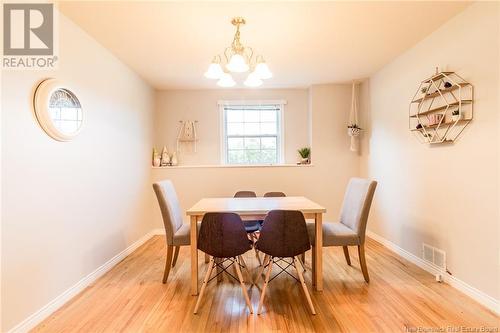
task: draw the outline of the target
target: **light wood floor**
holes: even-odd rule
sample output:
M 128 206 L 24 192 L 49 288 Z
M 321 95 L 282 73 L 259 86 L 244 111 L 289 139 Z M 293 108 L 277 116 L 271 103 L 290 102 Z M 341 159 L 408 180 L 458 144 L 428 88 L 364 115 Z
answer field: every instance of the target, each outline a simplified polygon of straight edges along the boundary
M 469 298 L 447 285 L 436 283 L 431 275 L 391 252 L 375 241 L 368 240 L 366 252 L 371 283 L 365 284 L 354 247 L 351 251 L 352 267 L 347 266 L 341 248 L 324 248 L 324 289 L 322 293 L 312 291 L 310 269 L 306 274 L 306 282 L 310 288 L 317 315 L 310 315 L 300 284 L 285 274 L 270 282 L 263 315 L 250 315 L 245 308 L 245 303 L 239 284 L 226 278 L 220 284 L 213 280 L 209 285 L 198 315 L 193 314 L 196 297 L 190 295 L 190 274 L 189 251 L 187 247 L 181 248 L 178 262 L 165 285 L 161 283 L 165 254 L 165 242 L 163 237 L 157 235 L 33 330 L 37 332 L 250 332 L 309 332 L 406 332 L 406 328 L 459 326 L 478 327 L 500 327 L 500 318 Z M 247 285 L 253 306 L 257 309 L 260 289 Z M 249 251 L 244 258 L 251 269 L 257 266 L 256 258 Z M 200 254 L 200 276 L 204 275 L 206 267 Z M 306 259 L 310 265 L 310 254 Z

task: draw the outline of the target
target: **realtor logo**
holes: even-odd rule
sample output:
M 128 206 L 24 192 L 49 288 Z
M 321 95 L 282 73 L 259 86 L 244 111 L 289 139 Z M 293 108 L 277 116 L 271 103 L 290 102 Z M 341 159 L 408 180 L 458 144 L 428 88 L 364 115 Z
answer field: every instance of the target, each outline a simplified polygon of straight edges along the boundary
M 31 68 L 38 69 L 52 69 L 57 59 L 54 53 L 54 6 L 50 3 L 12 3 L 3 5 L 3 55 L 2 64 L 4 69 L 27 69 Z

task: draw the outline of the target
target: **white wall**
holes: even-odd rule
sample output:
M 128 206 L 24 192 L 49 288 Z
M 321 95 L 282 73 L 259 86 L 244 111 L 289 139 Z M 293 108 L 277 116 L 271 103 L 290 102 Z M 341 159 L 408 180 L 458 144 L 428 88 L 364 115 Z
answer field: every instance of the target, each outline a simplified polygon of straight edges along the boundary
M 198 120 L 197 133 L 199 138 L 196 154 L 185 150 L 179 154 L 180 163 L 187 165 L 212 165 L 221 163 L 220 134 L 220 112 L 217 104 L 219 100 L 287 100 L 284 110 L 285 152 L 285 163 L 293 163 L 297 162 L 297 149 L 310 145 L 308 134 L 308 110 L 308 89 L 249 89 L 244 90 L 220 89 L 212 90 L 174 90 L 158 91 L 156 97 L 155 130 L 155 144 L 159 152 L 164 145 L 171 151 L 176 150 L 176 140 L 181 120 Z
M 500 299 L 499 224 L 499 160 L 499 121 L 499 16 L 498 3 L 475 3 L 375 74 L 362 87 L 362 101 L 364 122 L 370 125 L 363 147 L 361 172 L 365 177 L 376 178 L 379 182 L 368 229 L 421 258 L 422 242 L 446 250 L 448 269 L 454 276 L 494 298 Z M 474 120 L 455 144 L 430 147 L 419 143 L 408 130 L 408 104 L 422 80 L 433 74 L 436 65 L 442 70 L 455 71 L 475 86 Z
M 3 332 L 7 331 L 38 310 L 152 229 L 151 216 L 150 154 L 152 143 L 152 119 L 154 92 L 135 74 L 64 16 L 60 15 L 60 61 L 58 70 L 4 72 L 2 80 L 2 230 L 1 238 L 2 270 L 2 302 Z M 65 143 L 57 142 L 47 136 L 38 125 L 32 113 L 31 101 L 34 88 L 39 81 L 48 77 L 54 77 L 75 87 L 86 116 L 85 128 L 74 141 Z
M 297 147 L 306 142 L 312 141 L 313 166 L 305 167 L 249 167 L 227 168 L 223 167 L 205 168 L 170 168 L 153 170 L 153 181 L 164 179 L 171 179 L 176 187 L 182 208 L 185 210 L 204 197 L 232 196 L 236 190 L 254 190 L 260 195 L 268 191 L 283 191 L 289 195 L 304 195 L 325 206 L 328 210 L 325 218 L 335 220 L 338 215 L 345 188 L 349 178 L 359 174 L 359 156 L 349 151 L 349 140 L 345 129 L 347 124 L 351 98 L 351 85 L 335 85 L 316 85 L 305 91 L 301 90 L 265 91 L 263 93 L 273 98 L 289 100 L 285 113 L 297 113 L 297 118 L 289 116 L 285 118 L 285 129 L 292 132 L 287 135 L 286 142 L 291 143 L 295 132 L 299 133 L 297 144 L 287 148 L 288 154 L 293 155 Z M 201 133 L 198 153 L 193 156 L 200 154 L 203 148 L 208 156 L 214 153 L 217 157 L 212 164 L 219 163 L 219 147 L 220 141 L 217 128 L 219 119 L 215 103 L 219 99 L 223 99 L 229 96 L 228 92 L 215 91 L 205 92 L 179 91 L 158 94 L 161 100 L 158 105 L 170 105 L 168 101 L 170 95 L 175 105 L 180 105 L 182 96 L 182 109 L 192 113 L 191 117 L 205 119 L 200 124 L 200 132 L 206 126 L 214 126 L 213 132 L 218 134 L 209 137 Z M 165 111 L 172 108 L 158 107 L 155 120 L 157 136 L 165 132 L 172 142 L 174 136 L 168 135 L 172 130 L 169 126 L 177 128 L 178 116 L 168 118 Z M 153 204 L 157 226 L 162 227 L 159 209 L 156 202 Z M 295 162 L 295 157 L 288 156 L 290 162 Z M 210 117 L 202 116 L 205 111 Z M 238 97 L 245 92 L 237 92 Z M 202 164 L 210 163 L 206 159 Z M 172 124 L 168 125 L 169 119 Z

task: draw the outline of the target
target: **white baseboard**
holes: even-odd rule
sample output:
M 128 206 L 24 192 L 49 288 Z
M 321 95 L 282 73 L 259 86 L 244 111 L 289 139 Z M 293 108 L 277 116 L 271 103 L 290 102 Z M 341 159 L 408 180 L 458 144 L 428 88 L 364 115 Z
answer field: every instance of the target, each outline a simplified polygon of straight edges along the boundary
M 500 301 L 490 296 L 450 274 L 442 271 L 440 268 L 407 251 L 390 241 L 377 234 L 367 230 L 367 236 L 380 243 L 392 251 L 428 272 L 434 275 L 438 274 L 442 274 L 445 282 L 473 299 L 497 314 L 500 314 Z
M 82 279 L 46 305 L 36 312 L 8 331 L 8 333 L 22 333 L 27 332 L 44 320 L 92 283 L 107 272 L 122 260 L 129 255 L 155 235 L 164 234 L 163 229 L 154 229 L 145 235 L 105 263 L 97 269 Z
M 156 228 L 158 229 L 154 229 L 151 231 L 152 235 L 165 235 L 165 229 L 161 228 Z

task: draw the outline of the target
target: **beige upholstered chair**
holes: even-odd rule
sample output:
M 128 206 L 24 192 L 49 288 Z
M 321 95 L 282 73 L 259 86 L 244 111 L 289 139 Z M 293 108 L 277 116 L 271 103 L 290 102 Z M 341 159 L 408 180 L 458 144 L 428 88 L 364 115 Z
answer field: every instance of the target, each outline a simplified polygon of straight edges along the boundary
M 190 245 L 190 224 L 183 224 L 182 214 L 175 189 L 171 181 L 169 180 L 166 180 L 154 183 L 153 188 L 156 194 L 160 208 L 164 224 L 166 234 L 167 254 L 163 279 L 163 283 L 166 283 L 170 270 L 170 268 L 175 266 L 178 257 L 180 246 L 185 246 Z M 175 246 L 175 253 L 172 257 Z
M 323 246 L 342 246 L 347 264 L 351 265 L 348 249 L 348 246 L 357 246 L 359 256 L 360 264 L 365 281 L 369 283 L 369 276 L 366 263 L 364 250 L 366 226 L 370 208 L 377 184 L 377 182 L 359 178 L 352 178 L 349 182 L 345 194 L 339 223 L 323 223 Z M 309 236 L 314 247 L 315 226 L 313 222 L 307 224 Z

